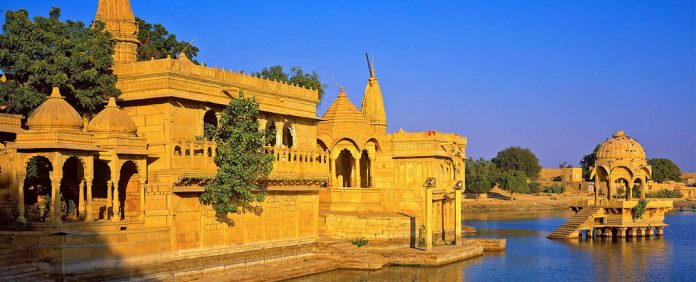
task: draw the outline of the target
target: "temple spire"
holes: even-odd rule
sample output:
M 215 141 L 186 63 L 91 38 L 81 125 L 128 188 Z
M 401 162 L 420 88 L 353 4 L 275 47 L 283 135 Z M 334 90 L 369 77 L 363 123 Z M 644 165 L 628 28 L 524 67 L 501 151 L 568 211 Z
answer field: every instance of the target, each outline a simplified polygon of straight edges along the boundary
M 114 63 L 125 63 L 137 61 L 137 50 L 139 43 L 137 35 L 138 33 L 138 27 L 129 0 L 99 0 L 95 21 L 100 21 L 106 24 L 106 31 L 110 32 L 116 41 L 114 48 Z
M 375 75 L 375 70 L 370 62 L 368 54 L 366 52 L 366 57 L 370 73 L 364 94 L 361 107 L 361 111 L 364 117 L 370 121 L 370 125 L 375 128 L 378 132 L 386 134 L 386 114 L 381 90 L 376 76 Z

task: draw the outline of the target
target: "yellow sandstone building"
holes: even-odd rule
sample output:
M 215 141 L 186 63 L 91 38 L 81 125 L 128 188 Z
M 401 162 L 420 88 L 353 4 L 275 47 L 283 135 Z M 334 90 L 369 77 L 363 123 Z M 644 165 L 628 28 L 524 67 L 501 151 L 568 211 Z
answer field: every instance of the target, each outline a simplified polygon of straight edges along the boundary
M 463 190 L 466 137 L 434 131 L 386 133 L 387 122 L 382 93 L 373 68 L 368 79 L 360 110 L 349 100 L 343 88 L 322 117 L 317 116 L 318 91 L 215 67 L 194 64 L 183 54 L 177 57 L 136 62 L 137 26 L 128 0 L 99 0 L 96 19 L 104 22 L 116 41 L 114 70 L 122 96 L 109 99 L 104 109 L 87 123 L 62 97 L 58 88 L 21 124 L 21 116 L 0 114 L 0 218 L 5 221 L 31 222 L 29 230 L 0 233 L 17 255 L 44 262 L 42 268 L 55 275 L 83 273 L 97 270 L 152 265 L 165 268 L 202 258 L 210 265 L 238 265 L 269 263 L 316 254 L 323 239 L 353 240 L 363 238 L 372 242 L 432 248 L 433 243 L 461 243 L 461 195 Z M 205 126 L 217 126 L 220 111 L 241 92 L 254 97 L 260 104 L 259 126 L 278 133 L 265 150 L 275 158 L 269 179 L 268 196 L 258 209 L 241 211 L 222 221 L 217 220 L 211 207 L 200 204 L 199 195 L 216 173 L 215 159 L 216 143 L 203 138 Z M 49 173 L 29 181 L 27 168 L 30 161 L 47 166 Z

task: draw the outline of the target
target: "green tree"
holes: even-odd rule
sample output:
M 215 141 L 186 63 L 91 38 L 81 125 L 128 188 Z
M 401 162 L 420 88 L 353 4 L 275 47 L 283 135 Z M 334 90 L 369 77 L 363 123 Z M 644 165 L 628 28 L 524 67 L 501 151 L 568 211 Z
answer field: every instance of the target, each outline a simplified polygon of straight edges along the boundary
M 78 21 L 60 21 L 60 9 L 53 7 L 49 13 L 49 17 L 35 17 L 31 21 L 27 10 L 7 11 L 0 36 L 0 71 L 6 75 L 7 79 L 6 83 L 0 83 L 0 104 L 6 105 L 9 112 L 26 115 L 43 102 L 50 93 L 53 86 L 58 86 L 68 102 L 82 115 L 88 117 L 99 111 L 108 96 L 117 96 L 121 93 L 115 86 L 116 78 L 111 69 L 113 62 L 113 47 L 110 34 L 104 32 L 104 24 L 97 21 L 91 29 Z
M 261 71 L 253 73 L 254 75 L 269 79 L 298 85 L 307 88 L 316 89 L 318 93 L 319 104 L 322 100 L 326 89 L 326 84 L 322 83 L 317 72 L 313 70 L 310 74 L 303 71 L 302 67 L 298 66 L 291 67 L 289 73 L 284 71 L 283 66 L 279 65 L 275 65 L 267 68 L 263 68 Z
M 498 183 L 502 189 L 507 191 L 511 193 L 511 200 L 515 200 L 513 197 L 514 193 L 529 193 L 529 187 L 526 181 L 527 178 L 525 173 L 523 171 L 515 170 L 507 170 L 501 172 Z
M 496 157 L 491 160 L 497 165 L 497 167 L 504 171 L 511 170 L 518 170 L 523 172 L 529 179 L 537 179 L 541 170 L 538 159 L 528 148 L 514 147 L 509 147 L 498 152 Z
M 141 43 L 138 49 L 138 60 L 150 60 L 150 58 L 160 59 L 169 56 L 176 58 L 182 51 L 190 60 L 196 64 L 199 62 L 195 59 L 200 49 L 185 41 L 178 41 L 175 34 L 170 34 L 164 26 L 160 24 L 154 24 L 148 23 L 142 19 L 136 18 L 139 30 L 138 39 Z
M 652 167 L 652 179 L 657 182 L 662 182 L 671 180 L 674 181 L 681 181 L 681 172 L 679 167 L 672 161 L 668 159 L 660 158 L 653 158 L 655 159 L 650 159 L 646 162 Z
M 471 193 L 480 194 L 489 192 L 494 186 L 498 176 L 498 170 L 495 164 L 482 158 L 475 160 L 469 157 L 466 161 L 466 191 Z
M 581 159 L 579 163 L 581 168 L 582 168 L 582 177 L 587 180 L 590 180 L 590 168 L 595 164 L 597 152 L 598 152 L 600 146 L 598 143 L 591 154 L 586 155 Z
M 269 137 L 267 130 L 259 130 L 259 124 L 256 118 L 259 112 L 259 103 L 253 98 L 247 98 L 240 92 L 238 98 L 233 98 L 221 114 L 220 125 L 215 133 L 214 139 L 217 143 L 217 154 L 214 161 L 218 168 L 216 178 L 207 185 L 200 197 L 201 202 L 212 205 L 218 217 L 223 218 L 229 213 L 237 211 L 238 207 L 249 208 L 255 202 L 262 202 L 265 198 L 264 181 L 272 169 L 273 155 L 265 152 L 263 147 L 264 139 Z

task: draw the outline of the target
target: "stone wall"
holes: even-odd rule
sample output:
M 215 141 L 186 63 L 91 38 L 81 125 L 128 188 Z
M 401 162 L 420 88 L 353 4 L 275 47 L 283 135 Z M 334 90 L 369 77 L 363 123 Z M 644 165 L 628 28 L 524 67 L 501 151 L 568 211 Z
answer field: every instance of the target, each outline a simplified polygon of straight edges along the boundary
M 364 238 L 370 241 L 393 241 L 408 242 L 411 238 L 416 236 L 417 232 L 416 218 L 396 213 L 371 213 L 367 214 L 363 213 L 339 212 L 329 212 L 320 214 L 320 227 L 319 232 L 321 236 L 351 240 Z

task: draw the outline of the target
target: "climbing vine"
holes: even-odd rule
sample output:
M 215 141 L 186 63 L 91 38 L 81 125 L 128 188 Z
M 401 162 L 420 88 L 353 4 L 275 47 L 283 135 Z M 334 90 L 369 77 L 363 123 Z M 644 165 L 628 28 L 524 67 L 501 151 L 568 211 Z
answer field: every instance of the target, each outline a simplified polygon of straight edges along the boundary
M 633 208 L 632 209 L 633 217 L 634 221 L 636 219 L 642 218 L 643 215 L 645 211 L 645 209 L 647 205 L 647 201 L 643 200 L 639 200 L 637 205 Z

